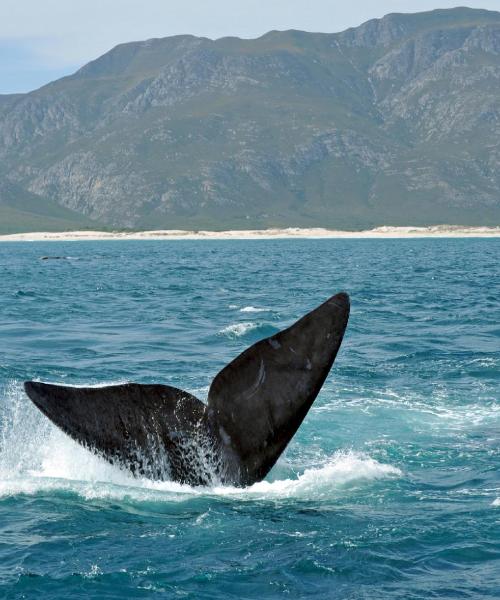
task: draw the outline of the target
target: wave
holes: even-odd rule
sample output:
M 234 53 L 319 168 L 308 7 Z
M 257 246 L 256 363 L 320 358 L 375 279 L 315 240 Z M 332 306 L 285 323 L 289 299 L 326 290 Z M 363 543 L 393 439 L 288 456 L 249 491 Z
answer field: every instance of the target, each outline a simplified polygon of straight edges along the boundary
M 399 477 L 403 474 L 397 467 L 379 462 L 364 453 L 339 451 L 323 461 L 321 465 L 305 470 L 296 477 L 259 482 L 246 488 L 229 486 L 195 487 L 170 481 L 158 481 L 136 478 L 127 471 L 109 463 L 99 456 L 84 448 L 60 431 L 29 402 L 17 383 L 13 383 L 6 389 L 4 398 L 6 402 L 0 423 L 0 499 L 21 494 L 31 495 L 41 493 L 74 493 L 87 500 L 99 499 L 130 500 L 135 502 L 152 501 L 180 501 L 196 497 L 230 497 L 240 500 L 273 499 L 285 499 L 290 498 L 319 500 L 333 498 L 347 488 L 365 485 L 380 479 Z
M 269 312 L 269 309 L 250 306 L 246 306 L 242 308 L 241 307 L 240 312 L 247 313 L 252 313 Z

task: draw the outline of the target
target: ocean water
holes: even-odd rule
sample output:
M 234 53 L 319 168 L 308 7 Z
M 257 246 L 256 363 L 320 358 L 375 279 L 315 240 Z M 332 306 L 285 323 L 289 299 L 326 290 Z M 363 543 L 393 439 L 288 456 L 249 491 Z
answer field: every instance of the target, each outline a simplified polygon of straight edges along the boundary
M 57 243 L 1 243 L 0 250 L 0 598 L 320 598 L 359 599 L 500 598 L 500 241 L 472 239 L 409 240 L 120 241 Z M 347 333 L 333 370 L 301 428 L 266 480 L 245 489 L 226 487 L 200 488 L 136 479 L 86 451 L 55 428 L 25 397 L 21 382 L 33 378 L 71 384 L 105 384 L 128 381 L 159 382 L 181 387 L 204 399 L 214 374 L 246 347 L 288 325 L 340 289 L 350 292 L 353 307 Z M 60 260 L 40 260 L 46 255 L 66 257 Z

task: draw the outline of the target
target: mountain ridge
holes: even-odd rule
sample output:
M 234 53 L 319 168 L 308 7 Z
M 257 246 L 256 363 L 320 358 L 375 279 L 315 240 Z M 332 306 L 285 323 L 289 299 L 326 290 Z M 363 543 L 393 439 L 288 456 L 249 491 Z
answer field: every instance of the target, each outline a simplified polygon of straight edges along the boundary
M 251 40 L 229 37 L 213 40 L 186 35 L 120 44 L 72 74 L 25 95 L 0 96 L 0 177 L 25 193 L 54 202 L 90 223 L 111 227 L 172 229 L 183 228 L 227 229 L 298 226 L 325 226 L 341 229 L 364 229 L 381 225 L 427 225 L 443 223 L 488 225 L 500 223 L 500 150 L 496 141 L 500 130 L 500 13 L 459 7 L 414 14 L 394 13 L 339 33 L 313 33 L 296 30 L 273 31 Z

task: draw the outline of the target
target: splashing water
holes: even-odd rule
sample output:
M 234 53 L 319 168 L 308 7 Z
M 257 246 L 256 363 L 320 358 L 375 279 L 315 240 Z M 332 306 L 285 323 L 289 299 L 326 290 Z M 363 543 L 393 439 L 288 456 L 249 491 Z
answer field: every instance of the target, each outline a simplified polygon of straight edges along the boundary
M 74 492 L 88 499 L 99 498 L 134 498 L 138 501 L 172 499 L 172 495 L 179 495 L 178 501 L 185 495 L 214 495 L 247 498 L 278 498 L 295 497 L 305 499 L 315 499 L 328 498 L 342 487 L 362 482 L 403 475 L 398 468 L 380 463 L 366 455 L 353 452 L 337 452 L 320 467 L 308 469 L 294 479 L 276 480 L 272 482 L 264 481 L 245 488 L 226 486 L 193 487 L 170 481 L 153 481 L 146 478 L 135 477 L 127 470 L 111 464 L 100 456 L 84 448 L 61 431 L 34 407 L 23 393 L 19 382 L 11 382 L 7 387 L 4 397 L 7 409 L 3 415 L 0 426 L 0 497 L 22 493 L 29 494 L 57 489 Z

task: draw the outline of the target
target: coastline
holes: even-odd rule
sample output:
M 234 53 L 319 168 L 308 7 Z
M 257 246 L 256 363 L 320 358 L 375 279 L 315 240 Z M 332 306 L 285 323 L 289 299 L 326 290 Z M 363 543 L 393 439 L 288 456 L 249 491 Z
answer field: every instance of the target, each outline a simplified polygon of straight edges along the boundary
M 322 228 L 272 228 L 260 230 L 197 231 L 181 230 L 160 230 L 131 232 L 79 231 L 55 232 L 36 232 L 9 234 L 0 235 L 0 241 L 22 241 L 26 242 L 49 241 L 80 241 L 119 240 L 183 240 L 272 239 L 390 239 L 415 238 L 456 238 L 479 237 L 485 238 L 500 237 L 500 227 L 477 227 L 438 225 L 439 226 L 418 227 L 404 226 L 406 227 L 382 226 L 370 230 L 358 231 L 349 231 L 333 230 Z

